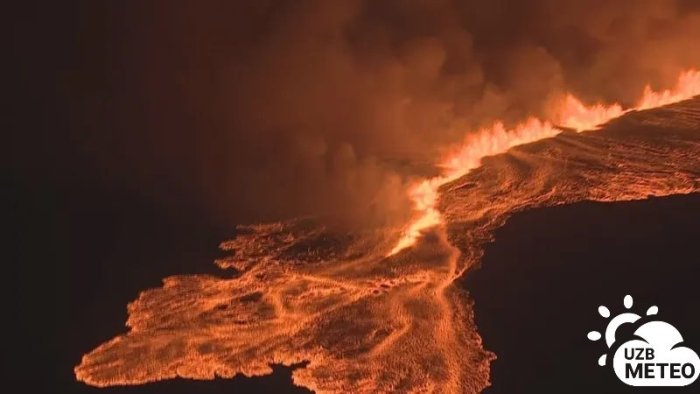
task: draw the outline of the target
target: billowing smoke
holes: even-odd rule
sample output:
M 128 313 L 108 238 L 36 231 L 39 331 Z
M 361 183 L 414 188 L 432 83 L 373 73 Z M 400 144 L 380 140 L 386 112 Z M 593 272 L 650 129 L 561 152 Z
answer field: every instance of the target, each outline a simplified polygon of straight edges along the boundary
M 81 24 L 102 26 L 99 37 L 79 37 L 77 67 L 66 71 L 65 89 L 70 96 L 70 112 L 75 114 L 73 139 L 79 141 L 92 162 L 110 176 L 163 200 L 189 201 L 207 207 L 211 215 L 237 223 L 311 214 L 331 214 L 345 223 L 379 224 L 405 217 L 410 211 L 404 188 L 411 176 L 426 175 L 438 154 L 472 130 L 497 119 L 512 122 L 547 111 L 549 101 L 570 90 L 585 100 L 626 101 L 638 98 L 646 83 L 670 87 L 681 69 L 700 65 L 700 9 L 694 1 L 572 1 L 562 0 L 492 1 L 405 0 L 387 1 L 294 1 L 150 3 L 112 4 L 120 9 L 95 9 L 80 15 Z

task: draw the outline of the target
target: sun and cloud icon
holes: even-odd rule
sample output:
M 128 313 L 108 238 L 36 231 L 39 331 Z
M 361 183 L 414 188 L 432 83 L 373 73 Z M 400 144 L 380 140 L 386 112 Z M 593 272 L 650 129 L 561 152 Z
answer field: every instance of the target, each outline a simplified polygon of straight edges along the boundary
M 629 295 L 625 295 L 623 302 L 625 311 L 612 317 L 609 307 L 599 305 L 598 312 L 601 317 L 609 320 L 603 332 L 595 331 L 588 332 L 587 338 L 592 341 L 604 340 L 609 351 L 598 358 L 598 365 L 603 366 L 610 365 L 610 358 L 613 358 L 611 364 L 618 378 L 623 382 L 632 386 L 686 386 L 694 382 L 700 373 L 700 359 L 696 352 L 683 344 L 683 338 L 679 331 L 669 323 L 654 318 L 659 312 L 658 306 L 652 306 L 647 309 L 644 317 L 631 311 L 634 299 Z M 620 338 L 620 328 L 626 325 L 635 331 L 626 337 L 624 341 Z

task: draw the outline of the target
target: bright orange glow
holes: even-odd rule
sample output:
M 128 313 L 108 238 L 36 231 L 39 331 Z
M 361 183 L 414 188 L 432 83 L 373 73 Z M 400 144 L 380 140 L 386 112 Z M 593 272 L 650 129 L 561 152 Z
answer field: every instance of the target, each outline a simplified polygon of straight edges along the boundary
M 623 110 L 621 105 L 616 103 L 611 105 L 606 105 L 598 103 L 590 106 L 584 105 L 579 99 L 569 93 L 565 99 L 558 103 L 554 122 L 559 125 L 576 130 L 578 132 L 585 130 L 593 130 L 612 119 L 622 115 L 630 110 Z
M 514 146 L 553 136 L 561 132 L 549 123 L 535 118 L 531 118 L 511 130 L 507 130 L 502 123 L 496 123 L 490 128 L 468 135 L 464 144 L 439 165 L 445 170 L 441 176 L 423 180 L 413 185 L 409 190 L 409 195 L 414 205 L 415 211 L 419 213 L 404 233 L 398 243 L 392 250 L 390 255 L 414 244 L 425 230 L 441 223 L 441 216 L 436 207 L 439 195 L 438 191 L 439 187 L 464 175 L 470 170 L 479 166 L 482 158 L 503 152 Z
M 700 98 L 661 110 L 633 112 L 617 127 L 604 127 L 598 135 L 586 133 L 550 138 L 561 131 L 557 126 L 601 122 L 614 111 L 612 106 L 590 106 L 562 97 L 571 112 L 562 111 L 549 122 L 531 118 L 512 128 L 500 123 L 470 135 L 440 162 L 443 175 L 419 181 L 408 190 L 416 208 L 415 219 L 396 248 L 397 229 L 392 226 L 348 231 L 311 218 L 239 227 L 235 238 L 220 245 L 227 255 L 216 262 L 221 269 L 235 269 L 235 275 L 181 275 L 165 278 L 162 286 L 145 290 L 128 307 L 127 332 L 114 337 L 85 354 L 74 370 L 76 379 L 93 386 L 135 385 L 175 378 L 210 379 L 270 375 L 273 364 L 294 365 L 306 363 L 292 373 L 293 383 L 319 393 L 435 392 L 444 393 L 477 393 L 488 387 L 494 354 L 485 349 L 476 327 L 471 298 L 456 281 L 481 262 L 485 246 L 513 213 L 585 201 L 612 202 L 700 192 L 697 176 L 700 163 Z M 542 142 L 487 160 L 483 158 L 541 138 Z M 420 237 L 430 226 L 443 230 L 446 237 Z M 422 245 L 386 259 L 386 252 L 415 244 Z M 658 97 L 678 97 L 676 88 Z M 587 108 L 598 113 L 588 116 Z
M 649 85 L 646 86 L 642 97 L 634 109 L 641 110 L 648 109 L 662 106 L 682 101 L 695 96 L 700 95 L 700 71 L 696 70 L 688 70 L 679 76 L 676 86 L 670 90 L 664 90 L 660 92 L 654 92 Z
M 464 144 L 439 164 L 444 170 L 442 175 L 429 179 L 421 180 L 409 188 L 409 196 L 413 203 L 415 214 L 413 221 L 407 226 L 398 242 L 388 255 L 392 255 L 414 244 L 425 230 L 440 224 L 443 220 L 437 207 L 440 187 L 466 174 L 471 170 L 479 166 L 483 158 L 505 152 L 515 146 L 555 136 L 562 131 L 553 125 L 576 130 L 578 132 L 597 129 L 601 125 L 630 111 L 649 109 L 667 105 L 688 99 L 700 94 L 700 70 L 689 70 L 680 74 L 674 88 L 656 92 L 647 84 L 642 95 L 635 107 L 627 109 L 616 103 L 608 105 L 598 103 L 588 106 L 571 94 L 567 94 L 560 102 L 555 105 L 554 118 L 550 121 L 544 121 L 531 117 L 508 131 L 501 122 L 496 122 L 493 126 L 474 133 L 468 133 Z

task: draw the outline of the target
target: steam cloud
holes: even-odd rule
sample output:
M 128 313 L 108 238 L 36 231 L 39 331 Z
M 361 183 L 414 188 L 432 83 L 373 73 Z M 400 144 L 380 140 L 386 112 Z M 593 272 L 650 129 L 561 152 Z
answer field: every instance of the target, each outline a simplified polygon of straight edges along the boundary
M 112 4 L 119 9 L 86 11 L 84 23 L 101 23 L 105 35 L 80 42 L 81 52 L 105 54 L 97 60 L 105 71 L 81 84 L 69 84 L 77 111 L 95 113 L 80 137 L 95 162 L 113 176 L 166 200 L 176 197 L 208 207 L 212 216 L 240 223 L 308 214 L 334 214 L 345 224 L 381 224 L 404 217 L 411 210 L 404 191 L 410 176 L 426 175 L 437 156 L 450 144 L 460 142 L 466 133 L 499 118 L 511 123 L 529 115 L 547 114 L 548 103 L 568 90 L 587 101 L 620 101 L 631 105 L 649 81 L 656 86 L 671 86 L 680 71 L 700 64 L 700 6 L 692 1 L 585 1 L 539 0 L 510 2 L 472 1 L 266 1 L 175 4 L 171 2 Z

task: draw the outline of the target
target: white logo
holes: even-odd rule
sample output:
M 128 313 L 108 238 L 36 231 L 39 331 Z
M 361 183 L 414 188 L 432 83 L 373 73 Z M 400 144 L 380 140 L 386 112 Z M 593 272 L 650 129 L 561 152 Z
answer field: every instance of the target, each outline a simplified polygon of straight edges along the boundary
M 627 385 L 634 386 L 686 386 L 694 382 L 700 373 L 700 359 L 695 351 L 683 345 L 683 338 L 678 330 L 670 324 L 653 318 L 659 311 L 658 306 L 650 306 L 644 318 L 635 313 L 626 311 L 615 316 L 608 322 L 604 332 L 605 342 L 612 356 L 612 366 L 618 378 Z M 634 331 L 632 335 L 623 342 L 616 335 L 619 328 L 628 323 Z M 592 331 L 587 334 L 588 339 L 592 341 L 598 341 L 603 335 L 597 331 Z M 603 318 L 610 318 L 611 314 L 609 309 L 604 306 L 599 306 L 598 311 Z M 633 306 L 633 298 L 627 294 L 624 298 L 624 306 L 628 310 Z M 598 360 L 599 366 L 605 366 L 609 358 L 607 354 L 603 354 Z

